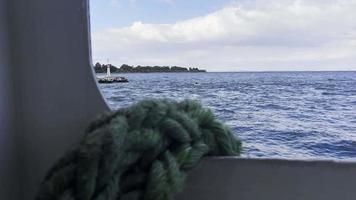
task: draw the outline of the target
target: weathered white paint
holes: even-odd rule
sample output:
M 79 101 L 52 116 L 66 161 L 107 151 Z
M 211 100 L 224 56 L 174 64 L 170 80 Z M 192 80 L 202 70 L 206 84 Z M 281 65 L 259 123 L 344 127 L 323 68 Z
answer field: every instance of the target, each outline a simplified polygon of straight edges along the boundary
M 0 0 L 0 137 L 0 199 L 33 199 L 41 180 L 48 169 L 65 151 L 78 141 L 89 121 L 95 117 L 98 113 L 109 110 L 97 87 L 91 67 L 90 43 L 88 19 L 88 0 Z M 195 170 L 190 174 L 187 190 L 176 199 L 214 200 L 218 199 L 267 200 L 303 199 L 310 200 L 340 199 L 347 200 L 356 199 L 356 192 L 353 188 L 356 184 L 356 163 L 315 162 L 263 160 L 230 159 L 207 159 Z

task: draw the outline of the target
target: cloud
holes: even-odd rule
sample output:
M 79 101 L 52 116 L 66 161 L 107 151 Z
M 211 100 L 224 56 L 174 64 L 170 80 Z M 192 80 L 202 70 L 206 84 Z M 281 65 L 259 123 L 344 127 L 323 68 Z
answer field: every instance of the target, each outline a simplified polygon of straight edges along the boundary
M 207 15 L 171 24 L 148 24 L 140 22 L 135 22 L 129 27 L 118 28 L 114 27 L 109 29 L 93 33 L 93 44 L 94 58 L 109 57 L 118 64 L 122 63 L 150 65 L 172 65 L 197 66 L 213 71 L 260 70 L 331 70 L 350 69 L 356 70 L 356 0 L 313 0 L 309 1 L 295 0 L 282 0 L 270 2 L 256 0 L 236 2 L 222 9 Z

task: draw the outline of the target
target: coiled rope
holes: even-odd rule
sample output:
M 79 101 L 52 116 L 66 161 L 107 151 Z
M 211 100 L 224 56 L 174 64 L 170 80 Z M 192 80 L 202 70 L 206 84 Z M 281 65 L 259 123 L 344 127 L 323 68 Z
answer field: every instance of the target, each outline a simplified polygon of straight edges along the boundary
M 203 156 L 238 156 L 241 149 L 241 142 L 233 136 L 228 128 L 216 120 L 210 109 L 203 108 L 200 103 L 194 101 L 186 100 L 179 103 L 167 100 L 145 100 L 134 105 L 103 116 L 91 124 L 77 148 L 69 152 L 55 164 L 53 168 L 49 171 L 42 184 L 35 200 L 170 200 L 174 194 L 182 190 L 187 171 L 197 165 Z

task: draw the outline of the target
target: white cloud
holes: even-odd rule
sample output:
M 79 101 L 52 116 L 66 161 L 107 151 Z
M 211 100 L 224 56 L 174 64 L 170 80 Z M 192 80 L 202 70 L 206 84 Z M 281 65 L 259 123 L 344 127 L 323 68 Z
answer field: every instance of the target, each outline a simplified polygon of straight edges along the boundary
M 117 65 L 121 63 L 151 65 L 173 65 L 196 66 L 213 71 L 260 70 L 327 70 L 356 69 L 356 0 L 350 0 L 283 0 L 268 2 L 260 0 L 235 3 L 222 9 L 204 16 L 171 24 L 147 24 L 140 22 L 134 22 L 132 26 L 121 28 L 113 28 L 93 33 L 93 45 L 94 59 L 110 57 Z

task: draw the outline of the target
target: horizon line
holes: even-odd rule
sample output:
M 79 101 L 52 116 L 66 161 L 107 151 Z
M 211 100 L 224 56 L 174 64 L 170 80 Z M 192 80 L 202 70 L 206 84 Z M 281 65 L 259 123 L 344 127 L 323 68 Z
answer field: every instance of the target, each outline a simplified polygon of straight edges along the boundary
M 356 68 L 355 70 L 269 70 L 263 71 L 265 70 L 260 71 L 256 70 L 247 71 L 243 70 L 239 71 L 206 71 L 208 73 L 266 73 L 271 72 L 273 73 L 280 72 L 284 73 L 282 72 L 356 72 Z

